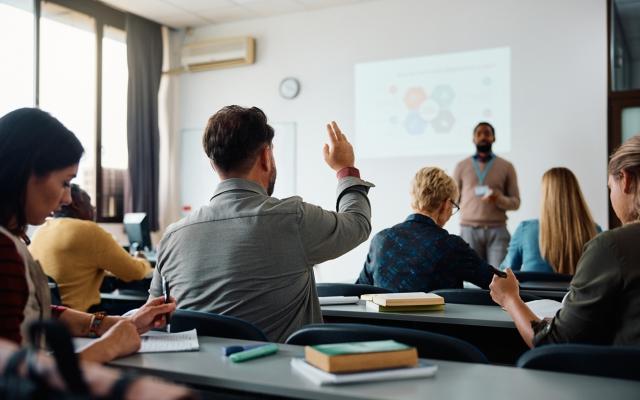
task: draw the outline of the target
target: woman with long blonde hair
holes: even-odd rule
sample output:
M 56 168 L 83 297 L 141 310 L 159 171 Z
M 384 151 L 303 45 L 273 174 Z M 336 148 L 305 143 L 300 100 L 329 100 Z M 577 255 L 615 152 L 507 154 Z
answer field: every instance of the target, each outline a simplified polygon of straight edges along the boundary
M 542 179 L 541 217 L 538 219 L 523 221 L 517 228 L 509 245 L 508 253 L 501 265 L 502 269 L 509 267 L 514 270 L 556 273 L 573 275 L 584 245 L 602 230 L 594 221 L 586 203 L 575 175 L 569 169 L 562 167 L 555 167 L 545 172 Z

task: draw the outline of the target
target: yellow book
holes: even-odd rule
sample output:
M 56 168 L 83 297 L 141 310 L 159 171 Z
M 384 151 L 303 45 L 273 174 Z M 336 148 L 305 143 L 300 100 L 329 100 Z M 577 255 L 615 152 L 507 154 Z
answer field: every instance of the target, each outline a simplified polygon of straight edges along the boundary
M 413 293 L 397 293 L 375 294 L 370 297 L 372 302 L 382 306 L 416 306 L 420 305 L 424 306 L 429 305 L 444 305 L 444 298 L 436 294 L 421 292 L 417 292 Z

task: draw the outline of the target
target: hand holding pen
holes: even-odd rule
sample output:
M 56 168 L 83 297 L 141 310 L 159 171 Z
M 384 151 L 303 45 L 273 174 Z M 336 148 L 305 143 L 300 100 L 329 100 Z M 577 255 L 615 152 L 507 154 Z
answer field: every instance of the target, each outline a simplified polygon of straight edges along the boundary
M 135 324 L 139 334 L 141 334 L 151 329 L 163 328 L 166 322 L 166 315 L 172 313 L 176 308 L 175 299 L 169 297 L 166 303 L 163 295 L 162 297 L 150 298 L 147 303 L 138 309 L 131 317 L 127 317 Z

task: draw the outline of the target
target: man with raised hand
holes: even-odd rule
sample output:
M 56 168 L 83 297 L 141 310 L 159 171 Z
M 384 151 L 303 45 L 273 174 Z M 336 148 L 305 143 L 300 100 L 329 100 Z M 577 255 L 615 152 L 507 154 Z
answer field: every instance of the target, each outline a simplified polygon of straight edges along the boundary
M 327 125 L 329 141 L 323 148 L 325 162 L 337 173 L 337 213 L 305 202 L 298 196 L 282 199 L 271 197 L 276 181 L 276 170 L 272 147 L 274 132 L 263 112 L 255 107 L 226 106 L 209 119 L 203 138 L 204 149 L 221 181 L 209 203 L 169 227 L 159 245 L 158 262 L 150 288 L 151 296 L 162 294 L 162 276 L 166 279 L 179 308 L 203 311 L 233 316 L 249 321 L 264 331 L 270 340 L 281 342 L 303 325 L 322 322 L 313 271 L 313 265 L 341 256 L 367 239 L 371 230 L 368 191 L 373 185 L 363 180 L 354 165 L 354 154 L 352 146 L 335 122 Z

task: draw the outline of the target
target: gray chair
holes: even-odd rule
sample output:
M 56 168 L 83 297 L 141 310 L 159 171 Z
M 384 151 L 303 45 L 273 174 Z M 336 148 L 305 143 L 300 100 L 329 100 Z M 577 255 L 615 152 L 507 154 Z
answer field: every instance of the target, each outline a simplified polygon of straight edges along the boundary
M 480 289 L 440 289 L 430 292 L 441 296 L 445 299 L 445 303 L 481 305 L 488 305 L 497 306 L 498 304 L 493 301 L 488 290 Z M 540 300 L 541 298 L 530 294 L 520 293 L 522 300 L 526 302 L 534 300 Z
M 640 380 L 640 346 L 607 346 L 576 344 L 550 344 L 529 350 L 520 357 L 517 362 L 517 367 L 523 368 L 590 375 L 623 379 Z
M 537 272 L 529 271 L 514 271 L 514 275 L 515 275 L 519 282 L 533 282 L 531 281 L 540 282 L 569 282 L 573 279 L 573 275 L 554 273 Z
M 269 341 L 264 332 L 252 324 L 244 320 L 230 316 L 198 311 L 177 309 L 173 314 L 170 323 L 172 332 L 181 332 L 196 329 L 199 335 L 260 341 Z
M 335 283 L 318 283 L 316 286 L 318 297 L 337 296 L 359 296 L 363 294 L 392 293 L 391 290 L 379 287 L 363 284 Z
M 298 345 L 313 345 L 348 342 L 383 340 L 393 340 L 416 348 L 421 358 L 427 358 L 477 363 L 488 363 L 486 356 L 478 349 L 469 343 L 459 339 L 444 335 L 418 330 L 404 328 L 359 324 L 317 324 L 305 326 L 288 337 L 284 343 Z

